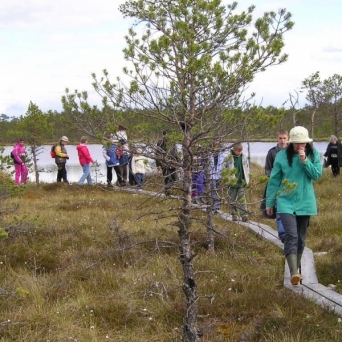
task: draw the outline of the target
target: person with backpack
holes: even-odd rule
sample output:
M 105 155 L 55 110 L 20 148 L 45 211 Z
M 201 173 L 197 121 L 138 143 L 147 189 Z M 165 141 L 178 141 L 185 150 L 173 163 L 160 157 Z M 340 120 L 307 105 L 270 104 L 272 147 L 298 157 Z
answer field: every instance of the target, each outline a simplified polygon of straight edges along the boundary
M 83 173 L 79 181 L 78 180 L 78 185 L 83 185 L 85 180 L 87 180 L 88 185 L 91 186 L 93 185 L 92 179 L 91 177 L 90 164 L 94 162 L 90 154 L 88 147 L 86 146 L 88 142 L 88 138 L 86 136 L 82 136 L 80 140 L 80 143 L 76 148 L 78 152 L 79 161 L 82 167 Z
M 120 167 L 119 160 L 117 154 L 118 145 L 117 147 L 118 140 L 114 139 L 113 135 L 109 135 L 107 139 L 108 143 L 104 144 L 102 149 L 103 155 L 106 161 L 107 173 L 107 186 L 109 187 L 113 187 L 112 183 L 113 177 L 113 167 L 117 175 L 117 179 L 120 172 Z
M 55 162 L 57 166 L 58 171 L 57 172 L 57 182 L 61 182 L 63 179 L 63 182 L 68 183 L 67 176 L 66 163 L 69 158 L 67 151 L 65 147 L 69 141 L 67 137 L 66 136 L 62 136 L 59 143 L 56 145 L 55 150 L 56 157 L 55 158 Z
M 275 199 L 277 202 L 277 213 L 279 214 L 285 230 L 284 252 L 289 268 L 291 276 L 291 285 L 298 285 L 303 278 L 299 273 L 302 255 L 305 247 L 306 238 L 310 216 L 317 215 L 317 206 L 313 182 L 322 176 L 322 167 L 320 159 L 320 154 L 311 144 L 312 140 L 309 136 L 307 129 L 301 126 L 297 126 L 291 129 L 290 134 L 289 145 L 277 153 L 271 173 L 266 192 L 266 211 L 268 215 L 272 216 Z M 294 189 L 290 186 L 294 184 Z
M 26 165 L 25 164 L 25 155 L 26 151 L 23 138 L 20 138 L 16 143 L 12 152 L 11 151 L 11 156 L 14 162 L 15 172 L 15 184 L 17 185 L 26 183 L 28 174 L 28 169 Z

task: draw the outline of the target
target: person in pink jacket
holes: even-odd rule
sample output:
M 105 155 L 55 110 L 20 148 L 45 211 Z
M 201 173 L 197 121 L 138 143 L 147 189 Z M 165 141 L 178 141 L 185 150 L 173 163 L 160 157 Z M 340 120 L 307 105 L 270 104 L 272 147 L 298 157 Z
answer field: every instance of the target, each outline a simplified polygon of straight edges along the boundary
M 81 165 L 83 170 L 83 174 L 78 182 L 78 185 L 83 185 L 85 180 L 87 180 L 88 185 L 92 186 L 93 185 L 91 177 L 90 168 L 90 163 L 94 162 L 91 156 L 88 147 L 85 145 L 88 143 L 88 139 L 86 136 L 82 136 L 80 140 L 80 143 L 76 148 L 78 152 L 79 161 Z
M 25 164 L 25 154 L 26 150 L 24 144 L 24 139 L 20 138 L 17 143 L 16 143 L 12 152 L 13 160 L 14 160 L 15 174 L 15 184 L 19 185 L 20 184 L 25 184 L 27 180 L 28 173 L 28 169 L 26 165 Z

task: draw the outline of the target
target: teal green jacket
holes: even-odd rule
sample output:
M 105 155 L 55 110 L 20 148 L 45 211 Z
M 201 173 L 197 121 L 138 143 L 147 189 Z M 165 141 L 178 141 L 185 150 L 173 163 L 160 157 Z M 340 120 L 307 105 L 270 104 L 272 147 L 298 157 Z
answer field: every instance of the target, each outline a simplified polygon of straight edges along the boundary
M 293 155 L 292 167 L 289 166 L 285 148 L 277 154 L 267 187 L 266 198 L 266 207 L 273 207 L 276 199 L 277 199 L 277 213 L 286 213 L 298 216 L 306 216 L 317 215 L 317 207 L 315 194 L 313 186 L 313 181 L 319 179 L 322 174 L 322 165 L 321 165 L 319 152 L 315 149 L 313 149 L 314 156 L 307 157 L 307 158 L 304 162 L 300 162 L 298 154 Z M 283 180 L 287 180 L 291 183 L 295 183 L 296 187 L 291 192 L 286 192 L 287 187 L 282 184 Z

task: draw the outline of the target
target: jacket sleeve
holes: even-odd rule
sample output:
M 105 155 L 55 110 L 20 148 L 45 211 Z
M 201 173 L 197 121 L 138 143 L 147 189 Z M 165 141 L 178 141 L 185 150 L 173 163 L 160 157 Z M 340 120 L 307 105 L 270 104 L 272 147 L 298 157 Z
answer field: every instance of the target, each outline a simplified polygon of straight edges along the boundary
M 92 163 L 94 162 L 90 154 L 88 147 L 85 146 L 83 149 L 84 156 L 87 162 L 88 163 Z
M 102 153 L 104 158 L 105 158 L 106 161 L 109 161 L 110 159 L 110 158 L 107 153 L 107 148 L 104 146 L 102 149 Z
M 152 170 L 151 166 L 150 166 L 147 158 L 144 158 L 144 162 L 145 170 L 147 171 L 151 171 Z
M 302 167 L 304 171 L 309 178 L 313 180 L 315 180 L 319 179 L 322 175 L 322 165 L 320 161 L 320 157 L 319 152 L 315 149 L 313 150 L 314 154 L 313 158 L 309 157 L 306 158 L 305 162 L 302 163 Z
M 67 154 L 63 153 L 60 145 L 57 145 L 55 148 L 56 157 L 57 156 L 62 158 L 66 158 L 67 156 Z
M 324 152 L 324 157 L 329 157 L 331 144 L 330 142 L 327 147 L 325 154 Z
M 273 167 L 274 161 L 274 157 L 272 151 L 273 150 L 269 150 L 267 156 L 266 155 L 265 168 L 265 175 L 269 177 L 270 177 L 271 172 Z
M 134 155 L 132 158 L 131 165 L 131 171 L 134 176 L 136 174 L 136 170 L 135 163 L 136 159 Z
M 272 207 L 274 206 L 277 193 L 282 181 L 283 175 L 281 164 L 277 161 L 277 157 L 276 157 L 270 176 L 270 178 L 267 185 L 266 196 L 266 207 Z

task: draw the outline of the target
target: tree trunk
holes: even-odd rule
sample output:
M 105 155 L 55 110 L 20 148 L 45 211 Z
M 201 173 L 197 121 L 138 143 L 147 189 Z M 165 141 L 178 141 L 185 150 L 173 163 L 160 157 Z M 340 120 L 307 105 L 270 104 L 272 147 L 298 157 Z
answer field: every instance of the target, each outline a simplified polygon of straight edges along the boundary
M 183 326 L 183 340 L 187 342 L 199 342 L 201 339 L 197 324 L 198 307 L 197 302 L 198 298 L 197 289 L 197 284 L 194 278 L 194 270 L 192 262 L 194 255 L 191 251 L 190 236 L 191 216 L 183 212 L 179 218 L 179 236 L 181 241 L 180 246 L 180 259 L 183 271 L 183 290 L 185 294 L 187 310 Z
M 186 306 L 187 308 L 183 326 L 183 340 L 187 342 L 196 342 L 201 340 L 197 322 L 198 312 L 198 307 L 197 302 L 198 298 L 197 289 L 197 284 L 194 278 L 194 268 L 192 262 L 194 255 L 191 251 L 191 238 L 190 240 L 191 232 L 191 189 L 191 160 L 189 152 L 189 142 L 187 137 L 185 137 L 183 148 L 183 168 L 184 172 L 183 179 L 183 207 L 178 220 L 179 231 L 178 232 L 180 239 L 180 259 L 183 271 L 183 289 L 186 299 Z
M 214 237 L 213 226 L 214 228 L 213 219 L 213 214 L 212 210 L 208 210 L 207 213 L 207 246 L 209 253 L 214 254 L 215 250 Z
M 314 134 L 315 118 L 316 110 L 315 108 L 311 116 L 311 138 L 314 139 Z
M 205 185 L 205 189 L 207 208 L 207 246 L 208 250 L 210 253 L 214 253 L 215 249 L 214 238 L 213 227 L 214 229 L 213 216 L 213 211 L 212 206 L 213 202 L 212 195 L 212 185 L 210 172 L 210 168 L 209 166 L 210 162 L 209 160 L 210 158 L 207 154 L 206 160 L 204 172 L 205 172 L 205 178 L 206 180 Z
M 37 145 L 35 144 L 31 147 L 32 149 L 33 163 L 33 167 L 35 175 L 36 180 L 36 184 L 39 185 L 39 173 L 38 169 L 37 152 Z

